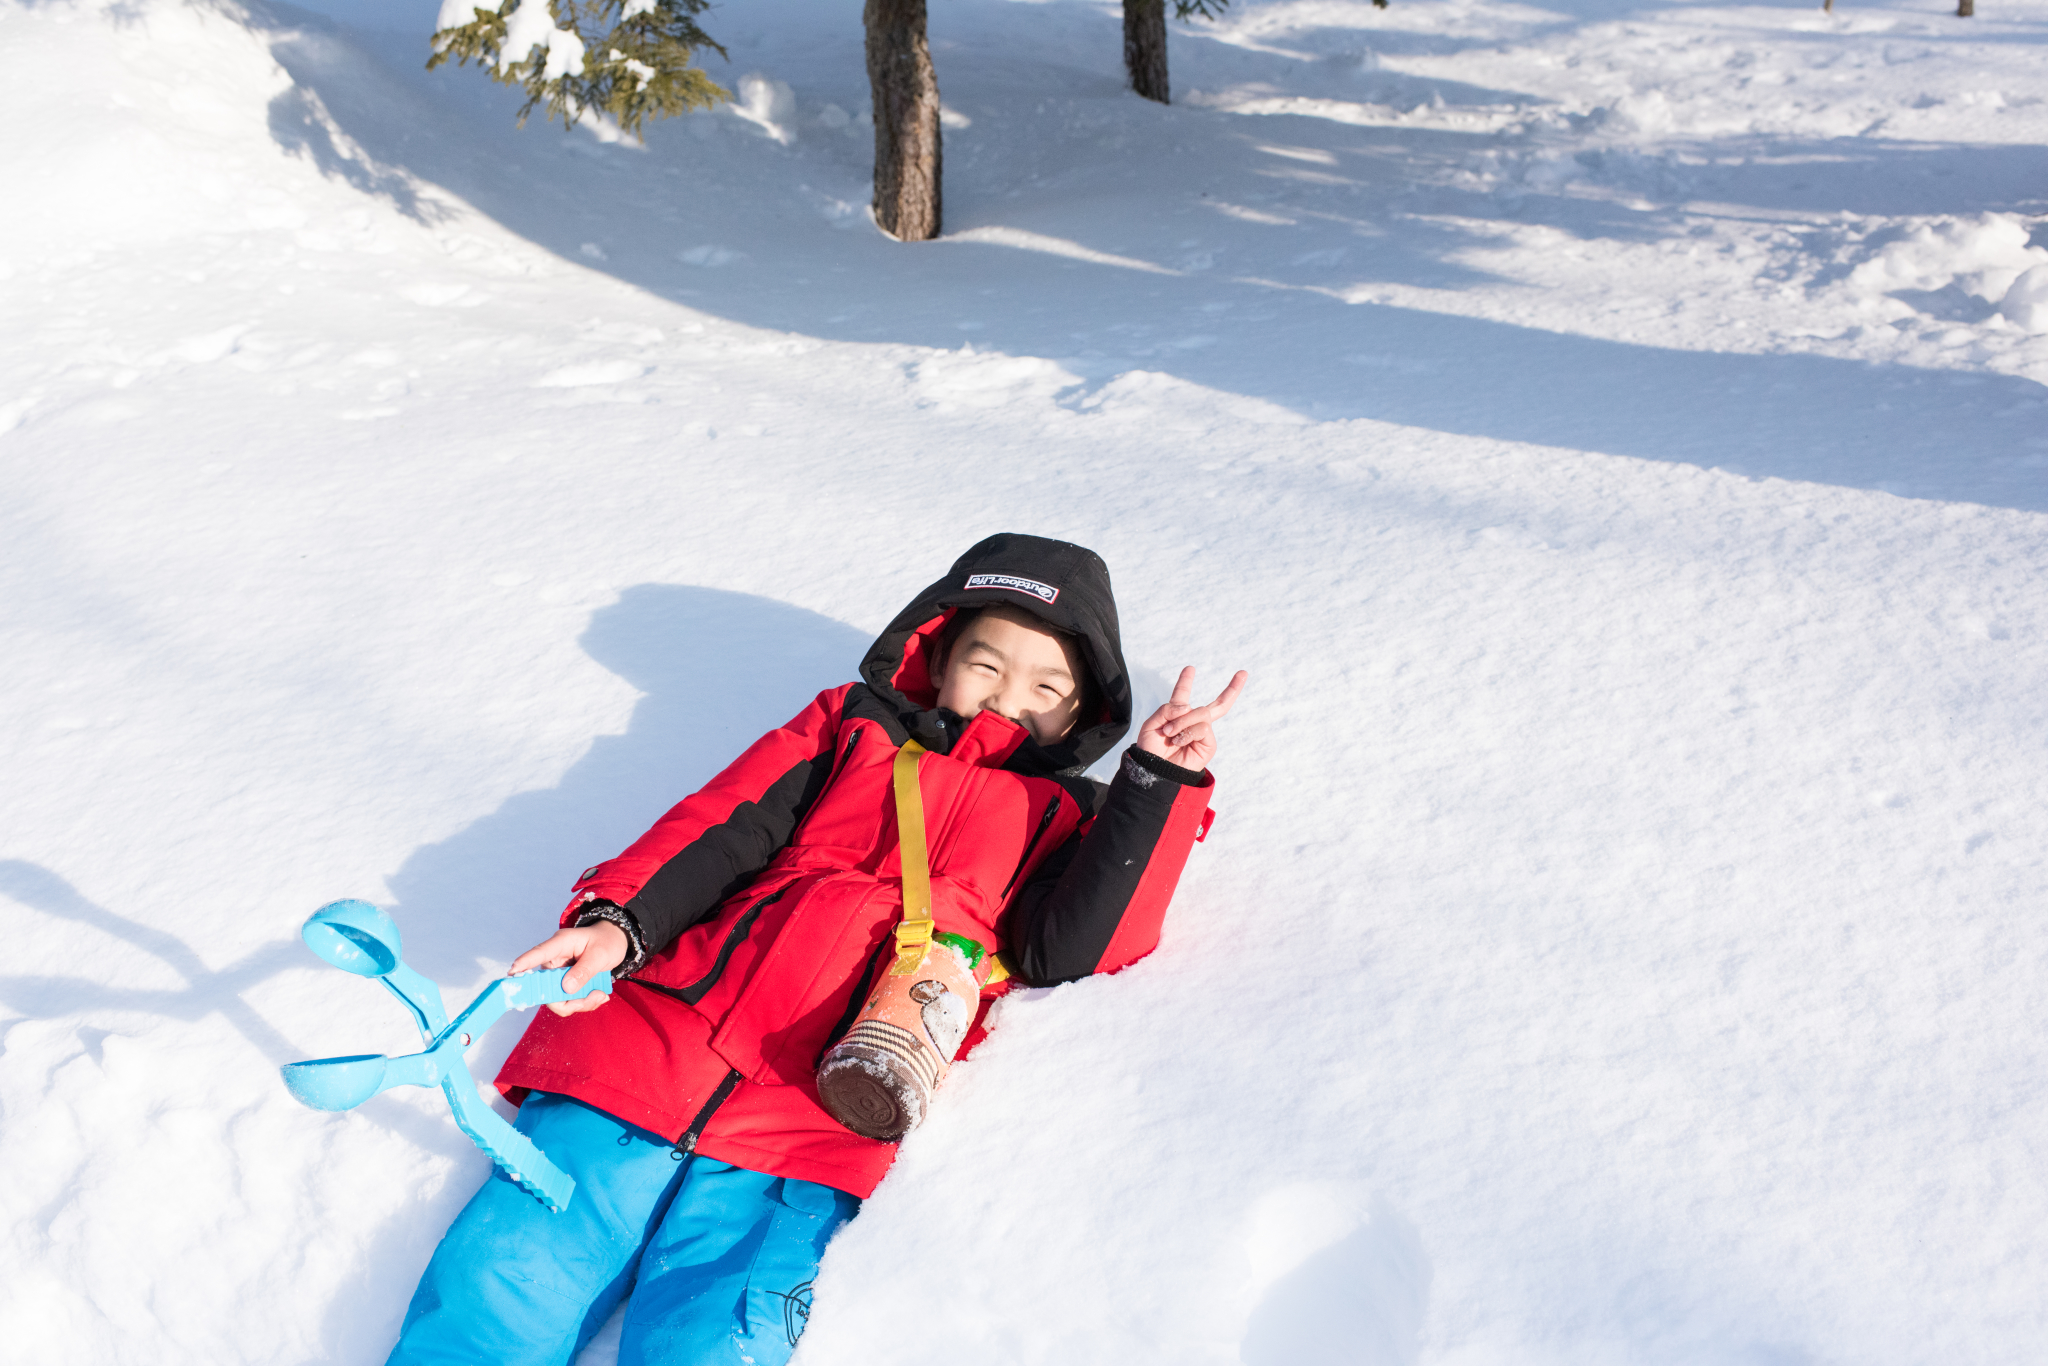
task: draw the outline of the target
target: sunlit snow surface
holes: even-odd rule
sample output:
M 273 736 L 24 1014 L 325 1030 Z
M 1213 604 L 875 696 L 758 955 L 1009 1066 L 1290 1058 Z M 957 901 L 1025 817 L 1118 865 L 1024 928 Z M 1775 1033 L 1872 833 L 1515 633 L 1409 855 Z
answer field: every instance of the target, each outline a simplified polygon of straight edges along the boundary
M 1080 539 L 1109 558 L 1146 704 L 1181 663 L 1255 674 L 1217 762 L 1219 824 L 1192 861 L 1160 952 L 1124 975 L 1016 997 L 826 1262 L 800 1363 L 1441 1363 L 1445 1366 L 2008 1366 L 2048 1342 L 2048 953 L 2042 577 L 2048 555 L 2047 290 L 2048 0 L 1777 6 L 1240 0 L 1222 24 L 1175 30 L 1170 109 L 1123 92 L 1114 6 L 948 0 L 931 14 L 946 120 L 947 241 L 891 244 L 868 223 L 866 92 L 856 5 L 754 0 L 707 14 L 745 106 L 652 127 L 648 145 L 511 119 L 519 99 L 472 70 L 422 72 L 435 0 L 313 13 L 131 0 L 109 7 L 0 4 L 0 472 L 0 906 L 11 947 L 0 980 L 0 1309 L 10 1360 L 211 1363 L 380 1362 L 431 1246 L 487 1169 L 431 1092 L 390 1093 L 343 1117 L 299 1108 L 275 1074 L 285 1060 L 413 1047 L 394 1004 L 306 952 L 295 928 L 323 900 L 374 898 L 457 1003 L 543 933 L 572 880 L 819 688 L 847 680 L 869 635 L 976 536 L 1010 527 Z M 475 1052 L 482 1073 L 512 1045 L 514 1016 Z

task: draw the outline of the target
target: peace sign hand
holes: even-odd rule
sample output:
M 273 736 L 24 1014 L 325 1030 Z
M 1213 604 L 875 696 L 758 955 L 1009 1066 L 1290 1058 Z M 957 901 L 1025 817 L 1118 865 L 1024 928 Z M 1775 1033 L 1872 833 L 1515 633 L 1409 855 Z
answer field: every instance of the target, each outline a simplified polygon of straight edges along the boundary
M 1135 742 L 1137 748 L 1185 768 L 1200 771 L 1207 768 L 1217 749 L 1213 725 L 1229 712 L 1248 681 L 1248 673 L 1237 671 L 1220 695 L 1206 706 L 1194 706 L 1191 701 L 1196 670 L 1190 665 L 1181 671 L 1170 700 L 1153 713 L 1143 725 Z

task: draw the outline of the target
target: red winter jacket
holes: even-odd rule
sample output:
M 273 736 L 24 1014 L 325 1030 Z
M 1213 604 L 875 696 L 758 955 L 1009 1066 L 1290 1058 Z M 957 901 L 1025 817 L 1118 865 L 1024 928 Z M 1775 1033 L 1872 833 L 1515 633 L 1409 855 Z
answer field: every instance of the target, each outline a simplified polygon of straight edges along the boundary
M 831 689 L 669 812 L 623 854 L 584 873 L 562 923 L 575 923 L 596 899 L 626 908 L 651 954 L 600 1009 L 567 1017 L 538 1012 L 496 1082 L 515 1101 L 530 1089 L 563 1093 L 708 1156 L 756 1171 L 820 1182 L 865 1197 L 888 1169 L 895 1146 L 851 1134 L 820 1106 L 813 1078 L 819 1055 L 851 1021 L 902 914 L 892 769 L 895 752 L 913 734 L 932 751 L 920 763 L 936 928 L 1006 948 L 1022 982 L 1043 986 L 1125 966 L 1154 948 L 1166 906 L 1191 845 L 1204 828 L 1211 779 L 1130 749 L 1107 791 L 1077 771 L 1128 727 L 1129 704 L 1114 616 L 1100 559 L 1067 544 L 1010 535 L 983 542 L 901 614 L 863 664 L 864 682 Z M 954 610 L 998 603 L 1025 606 L 1078 637 L 1104 700 L 1103 720 L 1057 746 L 1038 746 L 1025 728 L 988 711 L 966 720 L 936 710 L 924 660 Z

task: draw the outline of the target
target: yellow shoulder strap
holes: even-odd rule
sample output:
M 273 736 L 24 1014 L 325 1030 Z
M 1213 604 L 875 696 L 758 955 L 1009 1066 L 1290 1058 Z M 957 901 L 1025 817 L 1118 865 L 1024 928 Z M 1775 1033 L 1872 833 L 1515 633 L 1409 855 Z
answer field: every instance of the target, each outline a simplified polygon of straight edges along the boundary
M 903 895 L 903 918 L 895 929 L 896 955 L 890 975 L 909 975 L 921 970 L 929 953 L 933 930 L 928 847 L 921 790 L 918 779 L 919 761 L 925 749 L 913 739 L 906 741 L 893 761 L 892 777 L 896 802 Z M 991 954 L 990 974 L 984 985 L 992 985 L 1012 975 L 1002 953 Z
M 893 762 L 893 781 L 896 803 L 903 896 L 903 918 L 895 930 L 897 953 L 890 975 L 908 975 L 921 969 L 928 954 L 933 929 L 928 851 L 918 767 L 924 748 L 912 738 L 900 748 Z

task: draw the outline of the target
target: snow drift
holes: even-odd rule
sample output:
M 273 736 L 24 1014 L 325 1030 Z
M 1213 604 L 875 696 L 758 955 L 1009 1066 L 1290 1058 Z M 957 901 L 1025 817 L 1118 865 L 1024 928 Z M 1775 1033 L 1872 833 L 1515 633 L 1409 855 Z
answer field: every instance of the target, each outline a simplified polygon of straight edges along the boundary
M 321 966 L 295 939 L 312 907 L 351 894 L 392 909 L 416 965 L 460 1002 L 542 933 L 572 876 L 853 665 L 890 610 L 977 535 L 1024 528 L 1097 546 L 1116 572 L 1131 658 L 1153 690 L 1182 662 L 1255 675 L 1223 738 L 1214 836 L 1197 853 L 1159 953 L 1121 976 L 1017 996 L 825 1264 L 802 1362 L 1082 1362 L 2014 1362 L 2048 1336 L 2043 1133 L 2043 570 L 2048 567 L 2048 338 L 2040 331 L 2048 108 L 2035 93 L 2039 0 L 1958 25 L 1939 4 L 1533 8 L 1477 1 L 1253 3 L 1174 38 L 1174 107 L 1122 93 L 1113 8 L 968 0 L 933 13 L 947 123 L 948 240 L 905 249 L 866 224 L 865 84 L 853 12 L 786 0 L 716 12 L 748 102 L 651 130 L 646 146 L 511 122 L 518 99 L 471 72 L 423 73 L 425 9 L 348 27 L 300 10 L 143 3 L 0 7 L 13 212 L 0 225 L 0 595 L 7 674 L 0 901 L 17 950 L 0 983 L 5 1318 L 25 1360 L 380 1361 L 427 1252 L 486 1168 L 429 1093 L 391 1093 L 339 1118 L 291 1102 L 279 1063 L 409 1043 L 377 989 Z M 941 1334 L 906 1344 L 893 1332 L 909 1248 Z M 479 1071 L 510 1048 L 516 1017 L 476 1050 Z

